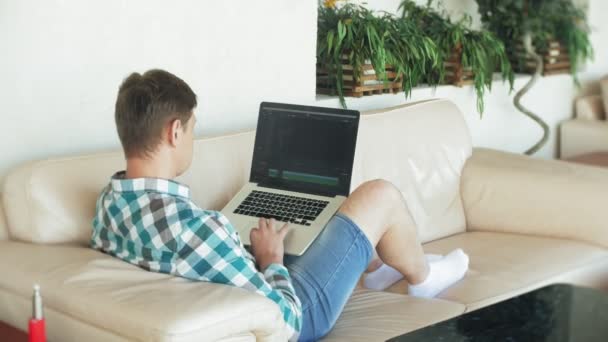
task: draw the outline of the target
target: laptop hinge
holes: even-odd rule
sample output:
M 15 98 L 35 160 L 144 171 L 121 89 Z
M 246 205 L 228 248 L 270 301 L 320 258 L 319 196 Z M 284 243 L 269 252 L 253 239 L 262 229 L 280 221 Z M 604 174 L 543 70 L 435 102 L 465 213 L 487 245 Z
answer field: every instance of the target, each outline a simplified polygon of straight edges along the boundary
M 257 185 L 255 186 L 278 190 L 291 192 L 307 194 L 320 196 L 327 197 L 335 198 L 338 194 L 320 191 L 313 191 L 302 189 L 289 189 L 283 188 L 269 184 L 257 183 L 253 183 Z

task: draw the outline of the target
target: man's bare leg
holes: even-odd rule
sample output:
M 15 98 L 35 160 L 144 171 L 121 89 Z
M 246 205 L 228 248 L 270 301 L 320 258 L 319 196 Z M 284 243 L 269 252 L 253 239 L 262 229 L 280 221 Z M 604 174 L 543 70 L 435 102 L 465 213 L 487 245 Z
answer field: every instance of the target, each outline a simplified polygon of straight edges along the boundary
M 383 262 L 389 266 L 388 274 L 392 273 L 391 277 L 395 278 L 395 270 L 405 277 L 410 285 L 410 294 L 426 297 L 432 297 L 464 276 L 468 265 L 468 256 L 460 249 L 453 251 L 444 258 L 436 255 L 429 255 L 425 256 L 418 238 L 415 225 L 411 217 L 406 204 L 399 190 L 389 182 L 382 180 L 374 180 L 363 184 L 353 192 L 345 202 L 339 211 L 353 220 L 360 228 L 374 246 L 382 262 L 375 260 L 370 263 L 368 271 L 372 271 L 381 266 Z
M 347 216 L 356 223 L 367 237 L 371 243 L 375 247 L 380 258 L 383 262 L 401 272 L 410 284 L 417 284 L 423 281 L 427 276 L 429 271 L 422 247 L 417 236 L 416 227 L 412 221 L 407 208 L 400 192 L 389 182 L 382 180 L 373 180 L 363 184 L 354 191 L 343 204 L 339 211 Z

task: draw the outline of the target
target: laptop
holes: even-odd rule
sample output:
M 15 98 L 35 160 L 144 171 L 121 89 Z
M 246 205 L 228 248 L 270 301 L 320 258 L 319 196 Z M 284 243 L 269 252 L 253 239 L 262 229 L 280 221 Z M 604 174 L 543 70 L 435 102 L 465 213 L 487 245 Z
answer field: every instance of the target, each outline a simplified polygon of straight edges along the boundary
M 260 106 L 250 177 L 249 181 L 222 210 L 238 232 L 244 245 L 250 245 L 250 230 L 258 226 L 259 217 L 272 218 L 281 222 L 288 222 L 291 228 L 284 241 L 285 254 L 302 255 L 323 229 L 330 219 L 340 207 L 349 194 L 360 113 L 354 110 L 349 110 L 264 102 Z

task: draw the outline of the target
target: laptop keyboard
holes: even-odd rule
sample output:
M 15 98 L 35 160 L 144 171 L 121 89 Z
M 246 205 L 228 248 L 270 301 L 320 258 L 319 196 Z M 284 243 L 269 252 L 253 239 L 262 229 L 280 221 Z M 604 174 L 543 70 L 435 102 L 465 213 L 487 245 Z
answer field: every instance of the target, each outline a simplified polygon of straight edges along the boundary
M 299 197 L 266 192 L 262 191 L 252 191 L 239 206 L 235 209 L 234 213 L 248 216 L 257 217 L 273 218 L 278 221 L 287 222 L 308 226 L 314 221 L 327 205 L 328 201 L 317 200 Z

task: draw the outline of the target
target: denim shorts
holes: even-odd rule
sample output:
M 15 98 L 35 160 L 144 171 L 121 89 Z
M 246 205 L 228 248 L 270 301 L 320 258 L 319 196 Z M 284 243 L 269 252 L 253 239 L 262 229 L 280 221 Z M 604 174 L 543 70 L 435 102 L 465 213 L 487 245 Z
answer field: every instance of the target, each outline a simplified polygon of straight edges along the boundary
M 324 229 L 302 256 L 285 256 L 285 264 L 291 275 L 296 294 L 302 303 L 302 329 L 298 341 L 315 341 L 328 334 L 336 322 L 346 303 L 353 291 L 361 275 L 367 267 L 373 255 L 373 247 L 367 238 L 357 225 L 345 215 L 338 213 L 332 217 Z

